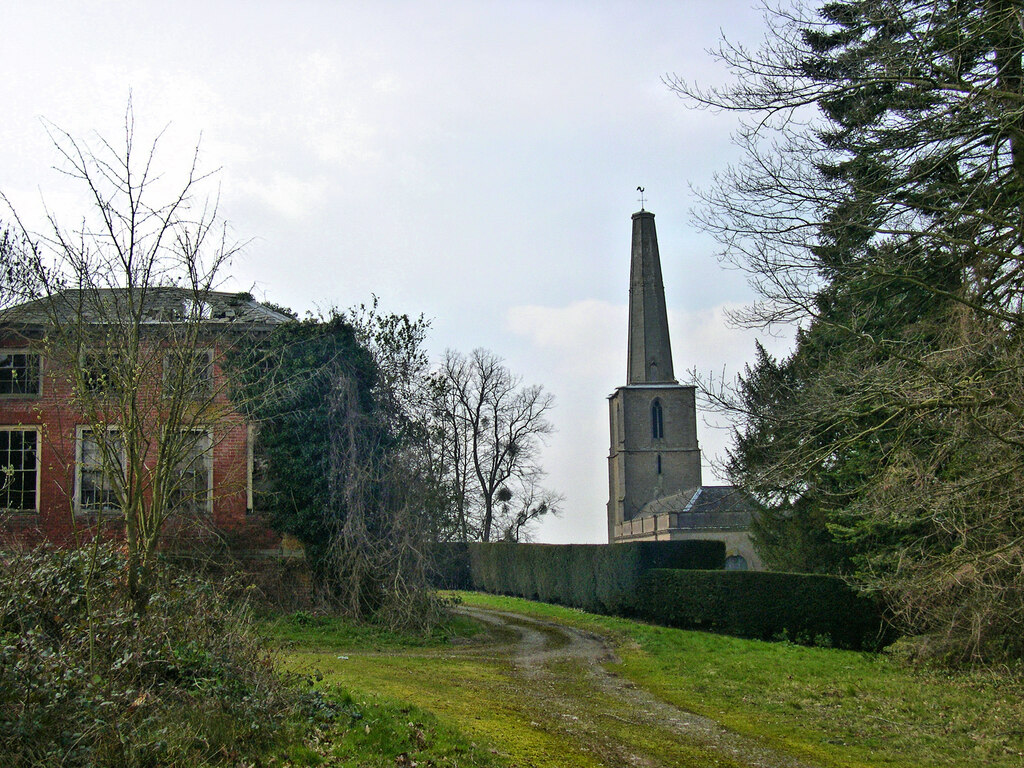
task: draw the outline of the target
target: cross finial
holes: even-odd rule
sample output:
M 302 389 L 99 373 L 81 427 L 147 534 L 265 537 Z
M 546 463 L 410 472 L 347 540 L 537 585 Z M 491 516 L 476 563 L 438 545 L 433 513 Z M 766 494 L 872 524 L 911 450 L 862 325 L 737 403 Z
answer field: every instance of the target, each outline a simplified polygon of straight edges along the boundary
M 639 186 L 638 185 L 637 189 L 640 193 L 640 197 L 639 202 L 641 202 L 641 211 L 645 210 L 644 209 L 645 196 L 644 198 L 645 187 Z

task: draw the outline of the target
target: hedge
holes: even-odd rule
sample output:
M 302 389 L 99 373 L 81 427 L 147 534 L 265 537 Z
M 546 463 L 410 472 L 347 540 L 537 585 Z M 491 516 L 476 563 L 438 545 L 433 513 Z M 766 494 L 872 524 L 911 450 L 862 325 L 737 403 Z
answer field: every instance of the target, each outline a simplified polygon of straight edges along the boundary
M 428 562 L 428 580 L 433 587 L 441 589 L 458 590 L 469 590 L 473 588 L 470 571 L 469 544 L 462 542 L 431 543 L 427 548 Z
M 673 541 L 669 542 L 641 542 L 607 545 L 563 545 L 496 543 L 468 545 L 472 589 L 562 604 L 595 612 L 618 614 L 629 613 L 640 578 L 647 570 L 659 568 L 692 569 L 723 568 L 725 553 L 724 543 L 712 541 Z
M 860 595 L 839 578 L 825 575 L 738 571 L 688 571 L 660 569 L 648 571 L 640 578 L 632 610 L 634 617 L 662 625 L 767 640 L 783 637 L 802 643 L 824 644 L 853 649 L 875 649 L 893 639 L 887 631 L 877 604 L 867 597 Z

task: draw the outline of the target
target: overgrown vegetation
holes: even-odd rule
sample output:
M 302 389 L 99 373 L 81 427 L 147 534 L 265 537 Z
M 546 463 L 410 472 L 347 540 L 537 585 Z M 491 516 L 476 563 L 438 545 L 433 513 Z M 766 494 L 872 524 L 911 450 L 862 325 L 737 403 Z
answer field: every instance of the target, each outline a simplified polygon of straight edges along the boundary
M 320 599 L 345 615 L 385 623 L 395 629 L 428 631 L 442 616 L 443 607 L 429 588 L 436 543 L 491 537 L 494 530 L 512 541 L 524 537 L 531 522 L 556 510 L 556 496 L 539 488 L 538 441 L 552 429 L 545 418 L 552 399 L 539 387 L 522 387 L 496 356 L 478 349 L 469 359 L 449 352 L 440 371 L 431 373 L 423 345 L 427 322 L 401 315 L 379 313 L 375 302 L 369 307 L 282 324 L 261 340 L 233 355 L 230 365 L 237 404 L 259 429 L 256 451 L 256 507 L 267 511 L 274 530 L 294 535 L 304 544 Z
M 729 462 L 730 479 L 756 494 L 767 510 L 758 533 L 764 555 L 773 566 L 846 571 L 866 590 L 880 593 L 905 632 L 924 635 L 921 651 L 956 663 L 1024 658 L 1024 521 L 1019 491 L 1024 481 L 1024 233 L 1024 40 L 1019 3 L 987 0 L 837 0 L 823 3 L 796 2 L 767 10 L 767 41 L 759 51 L 723 43 L 717 53 L 737 78 L 724 89 L 702 90 L 675 78 L 669 84 L 693 103 L 747 114 L 737 138 L 746 158 L 705 192 L 700 221 L 719 237 L 725 258 L 747 270 L 762 299 L 739 318 L 756 326 L 782 321 L 800 323 L 796 352 L 782 361 L 762 352 L 734 391 L 711 391 L 718 403 L 741 418 L 738 440 Z
M 182 167 L 160 174 L 160 135 L 147 147 L 136 133 L 134 113 L 128 103 L 121 140 L 80 139 L 47 124 L 62 174 L 75 181 L 85 208 L 70 226 L 49 215 L 38 230 L 22 219 L 13 203 L 0 192 L 0 201 L 9 208 L 17 237 L 5 237 L 0 252 L 0 287 L 4 343 L 28 348 L 36 361 L 45 360 L 46 392 L 61 392 L 58 407 L 42 404 L 48 421 L 42 438 L 51 444 L 47 472 L 74 477 L 74 491 L 68 483 L 69 538 L 79 545 L 113 527 L 124 532 L 129 587 L 138 612 L 145 611 L 151 590 L 148 579 L 166 527 L 198 538 L 215 536 L 210 514 L 211 492 L 206 482 L 215 446 L 243 427 L 224 395 L 224 381 L 217 373 L 223 348 L 239 340 L 230 323 L 213 321 L 210 298 L 240 246 L 230 241 L 214 199 L 203 194 L 212 174 L 201 169 L 198 146 Z M 245 477 L 219 478 L 220 495 L 245 494 Z
M 394 628 L 427 630 L 440 618 L 442 606 L 428 586 L 424 544 L 430 536 L 430 508 L 419 504 L 417 493 L 427 485 L 419 481 L 415 436 L 409 412 L 402 404 L 402 387 L 415 372 L 390 377 L 344 316 L 335 314 L 328 318 L 310 318 L 281 325 L 259 343 L 234 355 L 231 365 L 236 400 L 250 421 L 259 425 L 257 507 L 267 511 L 273 529 L 296 536 L 304 545 L 319 600 L 353 618 L 385 622 Z
M 0 762 L 5 766 L 156 766 L 235 765 L 242 757 L 258 755 L 274 743 L 296 703 L 255 632 L 242 594 L 229 599 L 224 585 L 215 586 L 190 573 L 155 570 L 147 612 L 136 613 L 127 574 L 127 559 L 122 549 L 104 544 L 76 550 L 13 552 L 2 555 L 3 578 L 0 582 Z

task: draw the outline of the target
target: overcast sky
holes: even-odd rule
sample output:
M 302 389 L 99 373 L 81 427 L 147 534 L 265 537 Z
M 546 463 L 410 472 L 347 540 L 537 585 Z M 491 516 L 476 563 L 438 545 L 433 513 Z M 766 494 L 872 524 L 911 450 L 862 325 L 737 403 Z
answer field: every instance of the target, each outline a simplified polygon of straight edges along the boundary
M 132 93 L 138 136 L 147 140 L 169 124 L 158 160 L 163 168 L 180 170 L 199 136 L 204 167 L 219 168 L 220 208 L 237 238 L 249 241 L 224 285 L 298 310 L 353 306 L 378 295 L 383 309 L 431 318 L 430 351 L 492 349 L 529 383 L 540 383 L 557 397 L 553 434 L 545 453 L 549 487 L 565 495 L 564 514 L 536 530 L 538 542 L 602 542 L 606 537 L 608 425 L 606 396 L 625 381 L 630 215 L 639 208 L 636 186 L 646 186 L 647 209 L 655 213 L 668 303 L 676 373 L 685 384 L 690 369 L 736 374 L 752 356 L 755 337 L 777 352 L 790 341 L 729 327 L 723 310 L 752 300 L 743 275 L 718 263 L 715 243 L 690 223 L 693 191 L 734 160 L 731 116 L 688 109 L 662 82 L 668 73 L 711 85 L 728 77 L 706 52 L 722 36 L 756 45 L 764 34 L 757 0 L 449 2 L 236 1 L 37 0 L 2 4 L 0 58 L 0 187 L 29 220 L 38 220 L 42 198 L 57 215 L 74 219 L 82 204 L 51 167 L 57 163 L 42 118 L 77 136 L 121 137 L 128 94 Z M 699 418 L 705 484 L 719 482 L 711 465 L 728 438 Z

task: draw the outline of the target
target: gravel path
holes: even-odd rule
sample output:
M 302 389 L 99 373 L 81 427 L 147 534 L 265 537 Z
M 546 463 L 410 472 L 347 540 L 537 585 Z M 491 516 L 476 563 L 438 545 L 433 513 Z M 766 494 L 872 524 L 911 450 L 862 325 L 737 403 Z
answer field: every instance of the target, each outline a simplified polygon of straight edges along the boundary
M 491 626 L 497 642 L 469 651 L 512 659 L 513 675 L 523 683 L 520 689 L 536 703 L 537 721 L 553 725 L 609 766 L 632 766 L 676 768 L 677 763 L 666 762 L 665 750 L 656 746 L 667 741 L 692 746 L 717 755 L 717 764 L 757 768 L 814 768 L 769 748 L 750 738 L 729 731 L 713 720 L 675 707 L 606 670 L 605 664 L 616 660 L 608 641 L 598 635 L 516 613 L 464 606 L 458 610 Z

